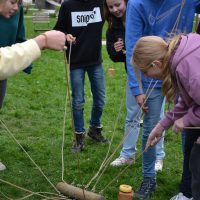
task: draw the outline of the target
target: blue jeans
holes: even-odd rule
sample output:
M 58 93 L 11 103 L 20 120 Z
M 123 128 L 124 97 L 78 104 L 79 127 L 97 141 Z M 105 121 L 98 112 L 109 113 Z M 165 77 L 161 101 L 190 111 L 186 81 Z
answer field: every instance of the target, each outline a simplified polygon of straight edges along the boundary
M 100 65 L 74 69 L 75 70 L 70 70 L 71 85 L 72 91 L 72 108 L 73 112 L 74 124 L 75 132 L 79 133 L 83 133 L 85 132 L 84 125 L 84 105 L 85 101 L 84 96 L 84 87 L 85 73 L 87 72 L 89 78 L 91 89 L 91 90 L 93 97 L 93 102 L 90 120 L 90 126 L 100 127 L 101 125 L 101 118 L 103 110 L 103 107 L 105 103 L 105 84 L 103 67 L 100 63 Z
M 160 119 L 160 114 L 164 97 L 163 97 L 161 88 L 154 88 L 146 103 L 148 107 L 148 112 L 144 114 L 143 126 L 142 133 L 142 151 L 144 151 L 148 137 L 152 129 L 153 129 Z M 148 151 L 143 153 L 142 163 L 142 167 L 143 171 L 142 170 L 143 176 L 144 177 L 155 178 L 156 176 L 155 168 L 156 152 L 156 146 L 155 146 L 148 148 Z
M 120 156 L 125 157 L 123 158 L 129 159 L 134 157 L 136 152 L 136 143 L 138 138 L 140 127 L 139 120 L 140 122 L 140 117 L 139 110 L 140 108 L 136 101 L 134 96 L 132 94 L 128 84 L 126 86 L 126 104 L 127 114 L 125 122 L 125 139 L 123 145 L 123 147 L 120 153 Z M 162 138 L 158 143 L 156 146 L 156 159 L 164 159 L 165 154 L 164 150 L 164 146 L 163 141 L 164 143 L 164 138 Z M 164 115 L 165 100 L 163 100 L 160 116 L 161 119 Z
M 136 143 L 138 138 L 140 127 L 140 112 L 139 114 L 140 108 L 136 101 L 134 96 L 132 94 L 129 86 L 127 82 L 126 89 L 126 103 L 127 115 L 125 121 L 125 138 L 122 150 L 121 149 L 120 156 L 121 156 L 127 159 L 132 158 L 135 156 L 136 150 Z

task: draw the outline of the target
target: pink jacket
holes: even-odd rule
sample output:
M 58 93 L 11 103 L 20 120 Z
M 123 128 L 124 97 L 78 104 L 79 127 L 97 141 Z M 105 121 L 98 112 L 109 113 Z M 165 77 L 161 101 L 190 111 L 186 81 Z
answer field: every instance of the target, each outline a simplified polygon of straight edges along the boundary
M 164 118 L 160 122 L 165 129 L 172 125 L 173 125 L 174 121 L 178 119 L 183 117 L 183 122 L 185 127 L 190 126 L 200 126 L 200 35 L 193 33 L 187 35 L 182 37 L 180 44 L 172 60 L 171 69 L 172 75 L 177 85 L 178 94 L 180 97 L 178 102 L 172 110 L 166 113 Z

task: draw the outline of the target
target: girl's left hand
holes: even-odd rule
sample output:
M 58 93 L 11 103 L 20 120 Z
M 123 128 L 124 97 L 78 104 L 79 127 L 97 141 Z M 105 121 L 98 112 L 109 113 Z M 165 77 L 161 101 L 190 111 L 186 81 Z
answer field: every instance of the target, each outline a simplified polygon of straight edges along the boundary
M 122 51 L 124 47 L 124 43 L 122 38 L 118 38 L 117 42 L 114 43 L 114 48 L 116 52 Z
M 173 125 L 172 130 L 173 132 L 177 133 L 182 131 L 184 127 L 183 118 L 179 118 L 181 119 L 176 120 Z

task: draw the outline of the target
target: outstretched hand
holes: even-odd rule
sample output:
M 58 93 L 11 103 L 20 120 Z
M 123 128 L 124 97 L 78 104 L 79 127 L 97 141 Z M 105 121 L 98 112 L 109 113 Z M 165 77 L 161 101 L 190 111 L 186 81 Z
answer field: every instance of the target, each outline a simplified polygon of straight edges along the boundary
M 163 127 L 159 122 L 154 128 L 149 135 L 146 145 L 145 150 L 144 149 L 145 153 L 147 151 L 149 147 L 153 146 L 158 143 L 162 136 L 164 129 Z
M 53 30 L 49 31 L 48 31 L 34 38 L 34 39 L 38 45 L 40 49 L 44 49 L 46 48 L 56 50 L 63 50 L 65 45 L 66 39 L 66 38 L 65 34 L 59 31 Z

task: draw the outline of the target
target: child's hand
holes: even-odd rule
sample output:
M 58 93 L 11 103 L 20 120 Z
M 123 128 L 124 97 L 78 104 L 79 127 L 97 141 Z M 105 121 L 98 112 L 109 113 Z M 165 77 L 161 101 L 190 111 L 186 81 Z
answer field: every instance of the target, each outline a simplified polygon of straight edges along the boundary
M 163 127 L 159 122 L 154 128 L 149 135 L 146 145 L 145 150 L 144 149 L 145 153 L 147 151 L 149 147 L 153 146 L 158 143 L 162 136 L 164 129 Z
M 66 37 L 67 42 L 68 42 L 71 43 L 69 42 L 75 43 L 76 41 L 76 37 L 74 37 L 70 34 L 67 34 Z
M 148 105 L 147 107 L 145 103 L 146 99 L 146 95 L 145 94 L 141 94 L 135 97 L 136 99 L 136 101 L 143 111 L 144 112 L 148 112 Z
M 34 38 L 34 39 L 40 48 L 40 49 L 44 49 L 46 48 L 56 50 L 63 50 L 64 48 L 64 47 L 66 40 L 65 34 L 59 31 L 53 30 L 49 31 L 48 31 Z
M 114 43 L 114 47 L 116 52 L 122 51 L 124 47 L 124 43 L 122 38 L 118 38 L 118 41 Z
M 182 131 L 184 127 L 183 120 L 183 118 L 181 118 L 175 121 L 173 126 L 172 129 L 173 132 L 177 133 Z

